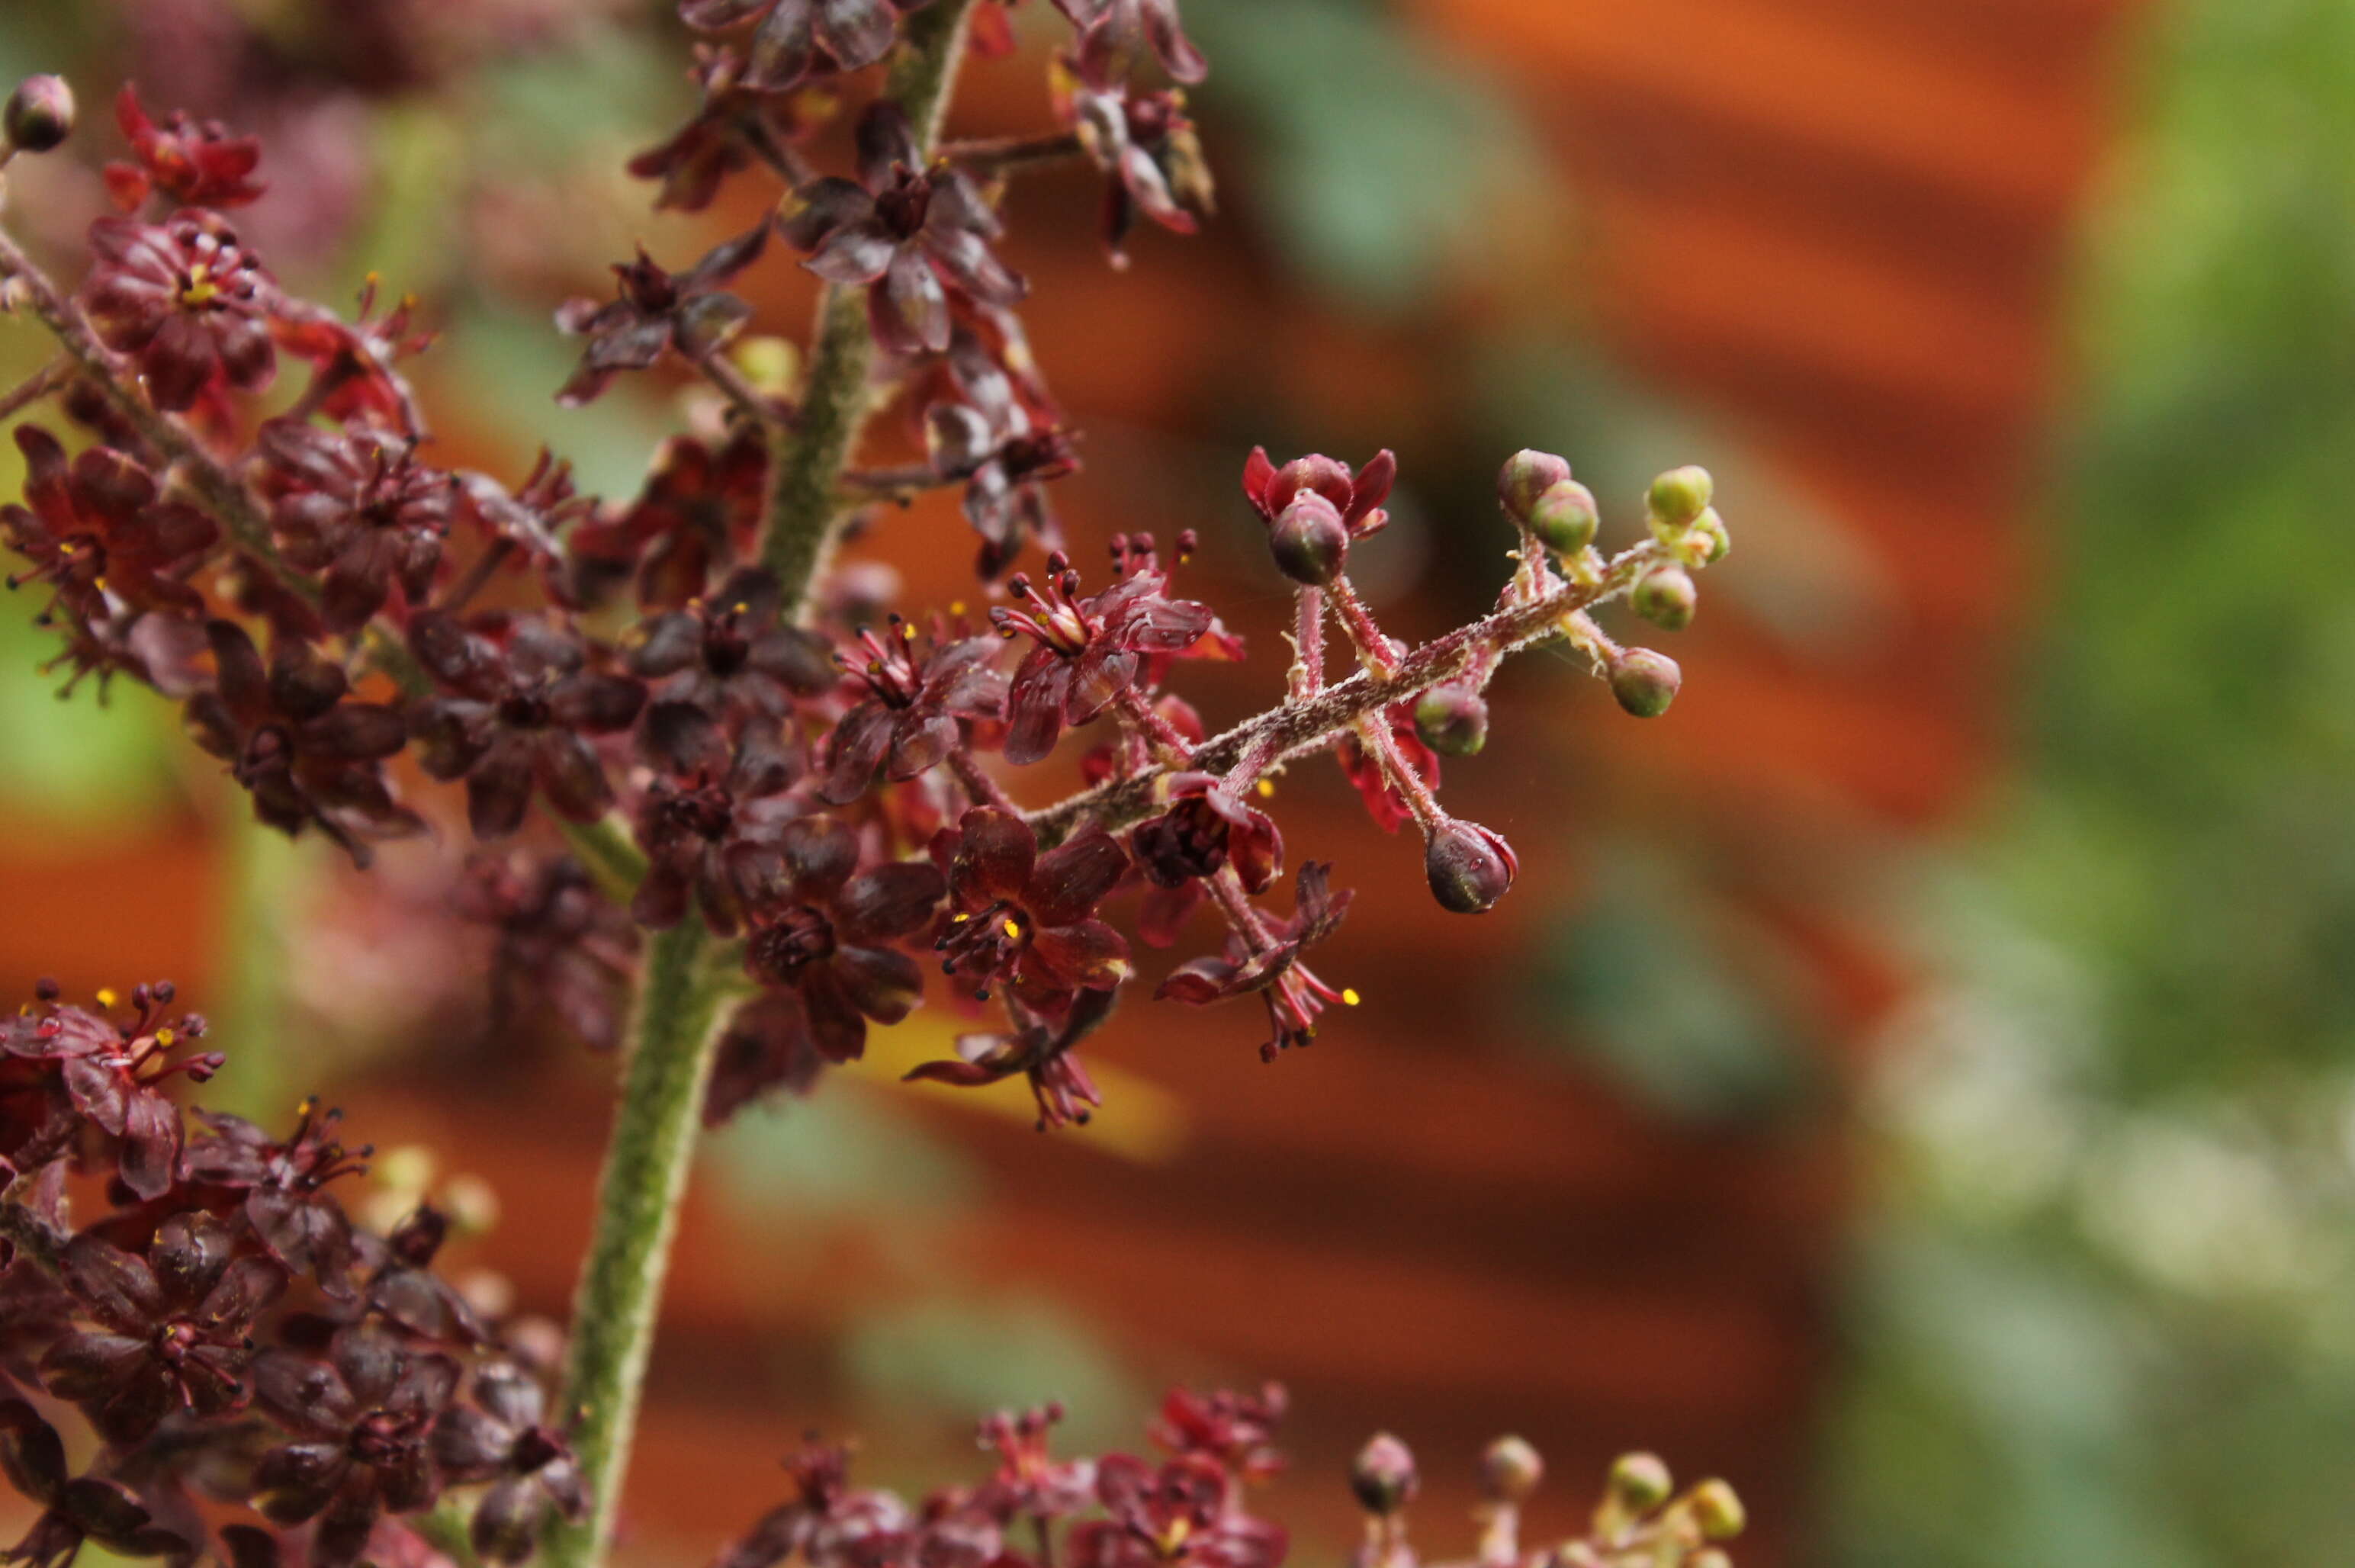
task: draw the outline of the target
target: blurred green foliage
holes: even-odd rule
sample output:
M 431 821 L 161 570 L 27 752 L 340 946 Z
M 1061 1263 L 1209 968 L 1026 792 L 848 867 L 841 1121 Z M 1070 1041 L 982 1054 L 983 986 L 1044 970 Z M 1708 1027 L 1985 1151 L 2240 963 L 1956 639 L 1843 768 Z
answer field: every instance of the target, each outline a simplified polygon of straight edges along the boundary
M 1859 1363 L 1836 1430 L 1832 1516 L 1848 1562 L 1935 1568 L 2064 1562 L 2080 1568 L 2323 1562 L 2355 1520 L 2355 539 L 2336 513 L 2355 475 L 2355 6 L 2347 0 L 2188 0 L 2161 9 L 2142 69 L 2140 114 L 2083 278 L 2084 408 L 2053 507 L 2043 632 L 2021 651 L 2035 690 L 2016 796 L 1940 886 L 1930 923 L 1951 983 L 1896 1029 L 1880 1111 L 1889 1189 L 1865 1261 L 1854 1334 Z

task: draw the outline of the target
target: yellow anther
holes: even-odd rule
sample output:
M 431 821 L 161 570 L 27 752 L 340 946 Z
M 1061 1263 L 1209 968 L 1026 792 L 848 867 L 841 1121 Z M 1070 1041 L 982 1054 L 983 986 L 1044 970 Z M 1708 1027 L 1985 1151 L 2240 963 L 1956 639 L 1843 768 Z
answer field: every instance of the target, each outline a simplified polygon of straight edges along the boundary
M 173 1029 L 166 1027 L 155 1030 L 154 1038 L 159 1046 L 169 1047 L 176 1041 L 176 1034 Z
M 731 613 L 742 614 L 749 613 L 749 603 L 740 602 L 732 606 Z
M 1353 987 L 1345 987 L 1341 994 L 1341 998 L 1345 1005 L 1354 1008 L 1360 1005 L 1362 999 L 1359 993 Z
M 911 624 L 903 624 L 901 628 L 901 635 L 904 640 L 913 640 L 916 635 L 915 628 Z
M 1256 792 L 1263 798 L 1272 797 L 1275 791 L 1273 782 L 1267 779 L 1260 779 L 1256 784 Z
M 949 608 L 949 613 L 953 615 L 963 616 L 966 612 L 966 603 L 962 600 L 953 601 Z
M 1006 934 L 1009 939 L 1018 940 L 1021 933 L 1019 926 L 1014 920 L 1008 919 L 1003 923 L 1003 928 Z
M 102 1008 L 112 1008 L 118 1005 L 118 994 L 112 987 L 101 987 L 95 994 L 95 998 Z
M 296 1108 L 298 1116 L 307 1117 L 316 1112 L 319 1103 L 317 1095 L 306 1095 L 299 1101 Z

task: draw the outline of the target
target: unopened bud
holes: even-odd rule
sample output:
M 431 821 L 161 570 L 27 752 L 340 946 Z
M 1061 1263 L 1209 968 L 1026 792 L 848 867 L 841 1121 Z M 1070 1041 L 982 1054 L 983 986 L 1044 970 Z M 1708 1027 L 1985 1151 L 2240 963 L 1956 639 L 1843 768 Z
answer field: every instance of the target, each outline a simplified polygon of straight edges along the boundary
M 62 144 L 73 132 L 77 108 L 71 88 L 59 76 L 44 74 L 27 78 L 13 91 L 0 113 L 0 132 L 4 132 L 7 144 L 15 150 L 34 154 L 47 153 Z
M 1419 737 L 1433 750 L 1446 756 L 1471 756 L 1478 753 L 1485 746 L 1488 729 L 1488 705 L 1479 694 L 1465 686 L 1448 685 L 1431 688 L 1418 701 L 1413 713 Z
M 1665 630 L 1675 631 L 1685 629 L 1692 621 L 1697 606 L 1697 590 L 1691 578 L 1682 567 L 1665 564 L 1653 568 L 1636 581 L 1631 592 L 1631 605 L 1639 615 Z
M 1696 1486 L 1688 1500 L 1694 1520 L 1705 1537 L 1712 1541 L 1729 1541 L 1742 1533 L 1746 1524 L 1746 1511 L 1734 1489 L 1722 1479 L 1711 1479 Z
M 1532 1493 L 1543 1477 L 1542 1458 L 1529 1443 L 1515 1435 L 1497 1438 L 1487 1447 L 1482 1456 L 1482 1485 L 1487 1496 L 1496 1500 L 1518 1503 Z
M 1431 835 L 1426 845 L 1425 865 L 1427 880 L 1437 902 L 1453 913 L 1482 913 L 1492 908 L 1510 888 L 1518 871 L 1518 859 L 1503 837 L 1476 824 L 1450 819 Z
M 1552 486 L 1572 478 L 1571 464 L 1559 455 L 1525 449 L 1507 460 L 1500 470 L 1497 485 L 1499 501 L 1508 517 L 1527 527 L 1541 496 Z
M 1686 532 L 1678 548 L 1680 553 L 1689 563 L 1699 566 L 1710 565 L 1722 559 L 1730 549 L 1730 535 L 1720 514 L 1712 507 L 1705 509 Z
M 1395 1513 L 1414 1497 L 1420 1481 L 1412 1453 L 1401 1440 L 1386 1433 L 1375 1435 L 1361 1448 L 1351 1467 L 1351 1488 L 1360 1504 L 1370 1513 L 1386 1517 Z
M 1279 569 L 1292 580 L 1305 586 L 1325 587 L 1336 581 L 1345 566 L 1349 541 L 1348 528 L 1337 507 L 1316 490 L 1304 489 L 1294 496 L 1270 527 L 1270 546 Z
M 1610 665 L 1609 677 L 1613 692 L 1623 709 L 1636 717 L 1658 718 L 1668 710 L 1680 688 L 1681 670 L 1674 659 L 1650 649 L 1633 648 L 1623 651 Z
M 1660 474 L 1652 483 L 1647 498 L 1649 514 L 1656 522 L 1675 530 L 1689 526 L 1710 504 L 1713 494 L 1713 478 L 1704 467 L 1687 465 Z
M 1611 1500 L 1631 1512 L 1642 1515 L 1666 1502 L 1674 1486 L 1671 1476 L 1664 1462 L 1650 1453 L 1637 1452 L 1622 1455 L 1610 1468 L 1608 1485 Z
M 1527 518 L 1527 525 L 1541 543 L 1561 555 L 1572 555 L 1585 549 L 1593 541 L 1599 523 L 1599 509 L 1591 489 L 1577 481 L 1565 479 L 1548 487 L 1538 499 Z
M 730 347 L 729 358 L 756 390 L 767 396 L 782 398 L 790 392 L 800 370 L 799 348 L 791 340 L 776 336 L 762 335 L 739 337 Z
M 1733 1568 L 1732 1560 L 1726 1552 L 1714 1548 L 1708 1548 L 1685 1558 L 1685 1568 Z

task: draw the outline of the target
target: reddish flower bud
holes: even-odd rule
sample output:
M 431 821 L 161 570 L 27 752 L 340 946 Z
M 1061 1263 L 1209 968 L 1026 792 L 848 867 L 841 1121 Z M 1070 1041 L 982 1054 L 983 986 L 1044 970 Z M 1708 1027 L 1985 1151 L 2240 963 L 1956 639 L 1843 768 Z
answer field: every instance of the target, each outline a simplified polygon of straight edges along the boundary
M 1647 499 L 1649 513 L 1656 523 L 1680 529 L 1692 524 L 1710 503 L 1714 482 L 1709 471 L 1697 465 L 1685 465 L 1659 475 L 1651 485 Z
M 1496 1500 L 1518 1503 L 1535 1490 L 1543 1475 L 1543 1460 L 1532 1445 L 1518 1435 L 1508 1435 L 1493 1440 L 1482 1456 L 1482 1487 L 1488 1497 Z
M 1508 517 L 1528 527 L 1540 497 L 1554 485 L 1572 479 L 1571 464 L 1559 455 L 1524 449 L 1507 460 L 1500 470 L 1497 485 L 1499 500 Z
M 1419 1487 L 1419 1477 L 1412 1453 L 1401 1441 L 1386 1433 L 1375 1435 L 1362 1447 L 1352 1465 L 1350 1479 L 1352 1489 L 1360 1504 L 1370 1513 L 1386 1516 L 1395 1513 L 1412 1500 Z
M 70 86 L 59 76 L 45 74 L 27 78 L 17 86 L 0 112 L 0 131 L 4 131 L 7 145 L 16 150 L 34 154 L 48 153 L 69 138 L 75 125 L 76 103 Z
M 1599 510 L 1592 492 L 1583 485 L 1567 478 L 1546 488 L 1525 520 L 1531 532 L 1550 549 L 1569 556 L 1587 548 L 1594 539 L 1599 522 Z
M 1646 718 L 1658 717 L 1668 709 L 1681 685 L 1681 670 L 1674 659 L 1648 648 L 1626 649 L 1612 661 L 1609 673 L 1613 692 L 1622 708 L 1631 715 Z
M 1518 872 L 1518 858 L 1502 837 L 1476 824 L 1450 819 L 1431 835 L 1426 844 L 1425 869 L 1430 888 L 1441 907 L 1456 913 L 1482 913 L 1492 908 L 1509 889 Z
M 1488 725 L 1488 706 L 1478 693 L 1462 685 L 1449 685 L 1433 688 L 1419 699 L 1413 713 L 1417 732 L 1428 747 L 1445 756 L 1468 756 L 1477 754 L 1487 743 Z
M 1690 576 L 1682 567 L 1663 564 L 1652 569 L 1637 581 L 1631 592 L 1631 605 L 1639 615 L 1668 631 L 1679 631 L 1689 625 L 1697 609 L 1697 591 Z
M 1339 510 L 1318 491 L 1304 488 L 1293 497 L 1270 527 L 1269 542 L 1278 568 L 1292 580 L 1305 586 L 1323 587 L 1334 582 L 1345 567 L 1350 536 Z
M 1666 1501 L 1674 1485 L 1669 1471 L 1662 1460 L 1650 1453 L 1637 1452 L 1623 1455 L 1613 1464 L 1607 1483 L 1612 1501 L 1636 1514 L 1647 1512 Z

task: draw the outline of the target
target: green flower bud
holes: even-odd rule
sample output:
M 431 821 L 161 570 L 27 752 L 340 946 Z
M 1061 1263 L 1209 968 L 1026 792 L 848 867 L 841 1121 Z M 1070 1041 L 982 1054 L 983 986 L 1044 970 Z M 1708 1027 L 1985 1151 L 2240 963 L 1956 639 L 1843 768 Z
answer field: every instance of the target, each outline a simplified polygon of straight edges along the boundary
M 1681 567 L 1665 563 L 1647 571 L 1634 584 L 1630 603 L 1637 614 L 1668 631 L 1680 631 L 1690 624 L 1697 607 L 1697 590 L 1689 574 Z
M 1674 659 L 1650 649 L 1633 648 L 1623 651 L 1610 665 L 1609 678 L 1614 697 L 1625 710 L 1636 717 L 1654 718 L 1667 712 L 1680 687 L 1681 670 Z
M 1348 530 L 1340 512 L 1328 499 L 1314 490 L 1303 490 L 1294 497 L 1270 526 L 1269 541 L 1275 561 L 1285 576 L 1305 586 L 1329 586 L 1344 570 L 1349 543 Z
M 1450 685 L 1433 688 L 1418 700 L 1413 715 L 1419 737 L 1435 752 L 1447 756 L 1472 756 L 1485 748 L 1488 727 L 1488 706 L 1480 695 L 1465 687 Z
M 1670 1474 L 1663 1461 L 1650 1453 L 1637 1452 L 1622 1455 L 1610 1468 L 1608 1486 L 1611 1500 L 1633 1514 L 1645 1514 L 1665 1503 L 1674 1487 Z
M 1564 479 L 1545 489 L 1527 517 L 1527 526 L 1545 546 L 1561 555 L 1572 555 L 1589 547 L 1596 535 L 1600 512 L 1590 488 L 1573 480 Z
M 754 389 L 767 396 L 782 398 L 790 393 L 800 370 L 799 347 L 787 338 L 765 335 L 737 337 L 730 346 L 729 357 Z
M 1714 508 L 1706 508 L 1690 527 L 1678 545 L 1678 551 L 1689 563 L 1698 566 L 1710 565 L 1722 559 L 1730 549 L 1730 535 L 1721 517 Z
M 1746 1524 L 1746 1512 L 1734 1489 L 1722 1479 L 1710 1479 L 1696 1487 L 1689 1496 L 1689 1502 L 1694 1520 L 1705 1537 L 1712 1541 L 1729 1541 L 1742 1533 Z
M 1540 498 L 1552 486 L 1572 478 L 1571 464 L 1558 455 L 1525 449 L 1507 460 L 1500 471 L 1497 483 L 1498 497 L 1507 516 L 1527 527 Z
M 1541 1456 L 1528 1441 L 1513 1435 L 1493 1440 L 1483 1454 L 1481 1466 L 1483 1491 L 1493 1500 L 1518 1503 L 1532 1493 L 1544 1475 Z
M 1412 1499 L 1419 1486 L 1419 1474 L 1411 1450 L 1400 1440 L 1386 1433 L 1373 1436 L 1359 1452 L 1351 1467 L 1350 1486 L 1359 1503 L 1370 1513 L 1385 1517 L 1396 1513 Z
M 62 144 L 73 131 L 76 116 L 76 101 L 69 85 L 59 76 L 44 74 L 26 78 L 13 91 L 0 113 L 0 132 L 13 149 L 33 154 L 47 153 Z
M 1713 478 L 1704 467 L 1688 465 L 1665 472 L 1654 479 L 1647 496 L 1648 507 L 1652 518 L 1672 529 L 1681 529 L 1695 521 L 1712 500 Z

